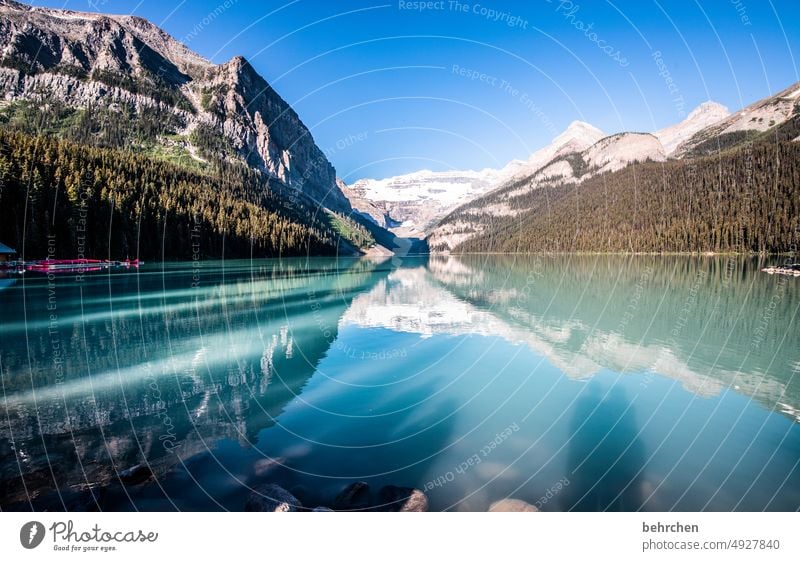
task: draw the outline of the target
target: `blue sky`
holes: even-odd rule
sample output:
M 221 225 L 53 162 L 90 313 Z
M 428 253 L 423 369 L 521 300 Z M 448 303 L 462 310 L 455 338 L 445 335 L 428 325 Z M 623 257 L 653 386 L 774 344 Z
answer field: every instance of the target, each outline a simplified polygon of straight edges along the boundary
M 201 54 L 219 64 L 240 53 L 293 105 L 342 176 L 348 183 L 362 177 L 384 177 L 424 168 L 437 170 L 500 167 L 513 158 L 525 158 L 577 119 L 587 121 L 609 133 L 625 130 L 650 131 L 678 122 L 700 103 L 711 98 L 735 110 L 799 81 L 800 11 L 795 0 L 598 0 L 568 1 L 552 0 L 459 2 L 444 0 L 437 2 L 336 0 L 39 0 L 34 5 L 114 13 L 134 13 L 154 22 Z

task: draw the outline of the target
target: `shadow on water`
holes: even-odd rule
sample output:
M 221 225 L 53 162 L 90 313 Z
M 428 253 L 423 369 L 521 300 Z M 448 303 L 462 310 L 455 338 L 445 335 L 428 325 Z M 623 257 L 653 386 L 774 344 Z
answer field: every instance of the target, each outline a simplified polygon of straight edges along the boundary
M 634 405 L 623 388 L 616 384 L 606 391 L 599 382 L 590 382 L 577 402 L 572 418 L 570 446 L 568 456 L 568 478 L 570 483 L 565 492 L 562 506 L 564 510 L 581 511 L 635 511 L 643 504 L 644 498 L 641 489 L 642 469 L 645 463 L 645 453 L 644 446 L 637 436 L 638 430 Z
M 105 500 L 116 509 L 163 510 L 169 497 L 174 500 L 176 508 L 208 511 L 223 510 L 240 511 L 255 487 L 267 483 L 280 485 L 299 499 L 305 510 L 321 506 L 341 510 L 398 510 L 409 497 L 402 493 L 423 481 L 429 461 L 445 450 L 454 437 L 454 417 L 447 414 L 456 409 L 456 403 L 450 400 L 422 415 L 407 406 L 417 396 L 400 392 L 389 402 L 380 403 L 382 407 L 396 412 L 389 415 L 345 421 L 333 419 L 326 413 L 308 410 L 305 414 L 314 417 L 310 423 L 317 427 L 316 432 L 299 435 L 290 418 L 287 427 L 278 426 L 264 430 L 259 443 L 253 447 L 243 447 L 232 441 L 222 441 L 212 450 L 195 456 L 160 478 L 160 488 L 152 485 L 136 488 L 130 493 L 131 503 L 118 487 Z M 337 505 L 339 495 L 349 486 L 357 481 L 366 482 L 369 488 L 361 493 L 359 504 Z M 372 399 L 377 407 L 382 396 L 375 394 Z M 387 493 L 386 486 L 395 486 L 393 493 Z M 366 402 L 370 399 L 366 394 L 362 399 Z
M 454 441 L 457 401 L 447 398 L 435 408 L 414 408 L 408 406 L 419 401 L 416 391 L 399 391 L 389 402 L 377 392 L 370 398 L 366 395 L 362 398 L 365 403 L 372 402 L 376 408 L 395 412 L 388 415 L 355 419 L 335 425 L 322 415 L 318 415 L 321 428 L 315 436 L 319 441 L 331 444 L 306 448 L 306 455 L 295 459 L 266 474 L 255 473 L 247 482 L 252 485 L 265 482 L 277 482 L 293 492 L 306 506 L 325 506 L 335 508 L 338 496 L 346 486 L 356 481 L 366 482 L 370 486 L 371 510 L 395 509 L 402 507 L 403 496 L 387 497 L 381 490 L 387 486 L 396 486 L 402 489 L 422 486 L 430 463 L 441 454 L 447 454 L 448 446 Z M 259 447 L 274 454 L 292 448 L 292 439 L 287 441 L 277 435 L 273 440 L 265 430 L 264 443 Z M 236 489 L 232 507 L 240 506 L 246 494 L 246 488 Z

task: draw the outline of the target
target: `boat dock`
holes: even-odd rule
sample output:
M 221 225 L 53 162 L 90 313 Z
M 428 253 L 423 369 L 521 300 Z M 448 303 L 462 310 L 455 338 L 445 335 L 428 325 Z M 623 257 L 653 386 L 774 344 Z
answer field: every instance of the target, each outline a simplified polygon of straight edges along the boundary
M 43 259 L 45 260 L 22 261 L 8 261 L 0 262 L 0 272 L 23 274 L 27 272 L 49 274 L 80 274 L 120 268 L 138 268 L 142 263 L 139 259 L 121 261 L 86 259 Z

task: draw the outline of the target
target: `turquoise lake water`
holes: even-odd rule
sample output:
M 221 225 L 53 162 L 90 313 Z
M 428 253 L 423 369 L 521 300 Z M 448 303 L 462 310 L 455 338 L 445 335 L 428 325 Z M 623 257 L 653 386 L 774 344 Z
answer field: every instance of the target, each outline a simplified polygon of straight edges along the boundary
M 293 492 L 308 507 L 330 504 L 346 484 L 366 481 L 374 491 L 388 484 L 425 489 L 432 510 L 485 511 L 492 502 L 509 497 L 525 500 L 545 511 L 588 510 L 797 510 L 800 506 L 800 279 L 762 274 L 763 260 L 722 257 L 445 256 L 376 262 L 365 259 L 313 259 L 174 263 L 99 275 L 0 279 L 0 505 L 1 509 L 241 510 L 254 484 L 276 483 Z M 156 473 L 152 483 L 121 486 L 117 472 L 145 461 Z

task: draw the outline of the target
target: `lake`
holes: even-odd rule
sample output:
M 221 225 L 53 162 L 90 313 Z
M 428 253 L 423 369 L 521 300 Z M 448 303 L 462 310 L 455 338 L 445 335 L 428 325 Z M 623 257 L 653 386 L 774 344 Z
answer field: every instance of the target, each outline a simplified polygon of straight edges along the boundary
M 347 484 L 365 480 L 373 491 L 390 484 L 425 489 L 432 510 L 483 511 L 503 497 L 523 499 L 544 511 L 588 510 L 795 511 L 800 507 L 800 279 L 767 275 L 759 269 L 782 258 L 613 256 L 434 256 L 376 261 L 365 259 L 309 259 L 171 263 L 95 275 L 0 279 L 0 366 L 3 404 L 0 419 L 0 506 L 4 510 L 241 510 L 254 484 L 275 483 L 291 491 L 308 507 L 330 504 Z M 144 485 L 121 485 L 116 473 L 147 461 L 156 477 Z

